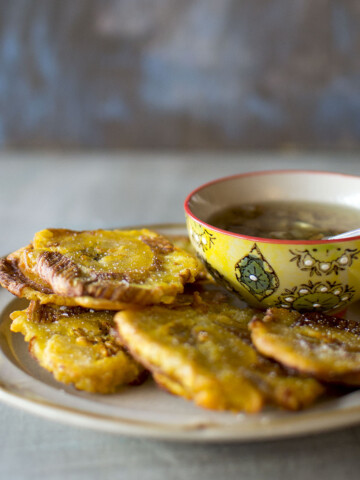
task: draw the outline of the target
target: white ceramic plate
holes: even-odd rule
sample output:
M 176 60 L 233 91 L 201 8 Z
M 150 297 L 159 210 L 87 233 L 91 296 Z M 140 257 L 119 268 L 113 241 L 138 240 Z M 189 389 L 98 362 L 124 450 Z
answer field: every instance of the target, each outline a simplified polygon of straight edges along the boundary
M 39 367 L 29 354 L 28 347 L 21 334 L 15 334 L 9 331 L 9 315 L 12 311 L 26 307 L 27 301 L 13 298 L 7 291 L 0 289 L 0 399 L 9 404 L 50 419 L 99 430 L 119 434 L 186 441 L 251 441 L 277 438 L 319 432 L 360 422 L 360 390 L 335 398 L 325 399 L 309 409 L 296 413 L 281 411 L 270 407 L 260 414 L 250 415 L 212 412 L 198 408 L 191 403 L 162 391 L 150 380 L 140 386 L 127 388 L 116 394 L 103 396 L 78 391 L 55 381 L 51 374 Z M 158 225 L 149 227 L 166 234 L 185 234 L 184 226 L 175 226 Z M 350 317 L 354 319 L 360 318 L 360 306 L 356 305 L 349 310 Z

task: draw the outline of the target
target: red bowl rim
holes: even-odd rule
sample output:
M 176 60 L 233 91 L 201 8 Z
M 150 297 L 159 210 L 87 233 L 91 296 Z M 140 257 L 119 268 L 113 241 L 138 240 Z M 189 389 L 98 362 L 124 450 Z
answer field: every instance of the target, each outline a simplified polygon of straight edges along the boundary
M 225 235 L 251 241 L 265 243 L 299 245 L 316 245 L 349 242 L 356 240 L 360 240 L 360 235 L 346 238 L 347 239 L 321 240 L 289 240 L 271 239 L 264 237 L 256 237 L 230 232 L 219 228 L 209 224 L 195 216 L 191 211 L 189 204 L 192 197 L 201 190 L 202 190 L 212 185 L 237 178 L 244 178 L 250 176 L 280 174 L 302 174 L 331 175 L 342 177 L 356 178 L 360 180 L 360 176 L 342 173 L 327 171 L 292 169 L 284 169 L 282 170 L 266 170 L 236 174 L 216 179 L 208 182 L 194 189 L 186 198 L 184 204 L 184 208 L 187 215 L 191 218 L 205 227 Z

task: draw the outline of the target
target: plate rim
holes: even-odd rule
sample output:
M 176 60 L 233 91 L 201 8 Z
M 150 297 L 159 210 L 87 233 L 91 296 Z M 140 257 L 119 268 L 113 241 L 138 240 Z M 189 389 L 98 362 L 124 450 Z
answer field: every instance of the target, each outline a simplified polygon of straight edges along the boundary
M 47 400 L 37 400 L 33 398 L 27 398 L 6 388 L 4 384 L 0 379 L 0 400 L 12 407 L 18 408 L 50 420 L 74 426 L 82 427 L 108 433 L 148 439 L 168 440 L 185 442 L 189 441 L 196 442 L 254 442 L 299 437 L 317 433 L 323 433 L 353 425 L 360 420 L 360 405 L 324 411 L 313 411 L 309 410 L 299 418 L 296 411 L 288 413 L 293 417 L 272 420 L 265 426 L 251 425 L 245 429 L 239 424 L 235 427 L 206 422 L 184 427 L 174 426 L 169 426 L 159 423 L 153 423 L 140 420 L 132 420 L 86 411 L 57 404 Z M 312 420 L 316 417 L 316 423 Z M 293 427 L 298 427 L 294 431 Z

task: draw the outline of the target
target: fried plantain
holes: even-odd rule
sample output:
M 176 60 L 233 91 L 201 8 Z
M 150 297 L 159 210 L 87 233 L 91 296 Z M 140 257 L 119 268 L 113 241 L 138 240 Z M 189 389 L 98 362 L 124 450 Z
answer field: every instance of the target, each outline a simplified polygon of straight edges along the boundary
M 263 318 L 254 317 L 250 324 L 252 340 L 256 347 L 262 354 L 272 358 L 286 366 L 325 381 L 356 386 L 360 386 L 360 323 L 353 321 L 330 316 L 317 312 L 309 312 L 304 314 L 279 308 L 270 308 Z
M 209 296 L 205 301 L 196 291 L 189 302 L 189 295 L 185 296 L 185 301 L 181 303 L 181 296 L 176 304 L 165 306 L 156 306 L 118 312 L 115 318 L 121 342 L 137 360 L 150 370 L 157 382 L 173 393 L 192 400 L 200 406 L 218 410 L 257 412 L 268 402 L 290 409 L 296 410 L 309 405 L 322 393 L 323 388 L 316 380 L 288 374 L 280 365 L 259 355 L 251 343 L 248 323 L 256 312 L 250 308 L 242 309 L 236 308 L 223 299 L 214 302 Z
M 175 235 L 169 234 L 171 235 L 166 235 L 166 238 L 177 247 L 185 251 L 197 259 L 197 254 L 188 236 L 186 235 Z M 207 270 L 202 260 L 199 261 L 200 270 L 197 276 L 197 280 L 202 281 L 210 281 L 211 283 L 215 283 L 214 279 Z
M 131 304 L 145 305 L 156 303 L 171 303 L 177 294 L 183 291 L 183 285 L 188 282 L 193 282 L 202 270 L 200 262 L 192 255 L 178 248 L 163 237 L 146 229 L 137 231 L 103 230 L 77 232 L 63 229 L 53 229 L 40 231 L 35 235 L 33 243 L 17 251 L 0 261 L 0 284 L 16 295 L 25 297 L 31 300 L 38 300 L 42 303 L 51 303 L 70 306 L 80 305 L 86 308 L 103 309 L 120 309 Z
M 132 359 L 117 342 L 113 334 L 114 323 L 113 318 L 114 312 L 87 310 L 80 307 L 69 308 L 50 305 L 41 305 L 36 302 L 31 302 L 27 310 L 17 311 L 11 314 L 11 331 L 22 333 L 29 344 L 29 349 L 31 353 L 41 366 L 53 373 L 56 380 L 67 384 L 72 382 L 77 389 L 95 393 L 112 393 L 121 385 L 139 383 L 145 375 L 143 367 Z

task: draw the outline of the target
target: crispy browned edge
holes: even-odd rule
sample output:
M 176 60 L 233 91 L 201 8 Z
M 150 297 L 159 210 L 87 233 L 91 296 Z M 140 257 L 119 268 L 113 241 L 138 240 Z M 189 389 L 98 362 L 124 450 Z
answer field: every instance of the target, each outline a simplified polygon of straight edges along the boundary
M 266 312 L 265 316 L 262 319 L 255 315 L 249 324 L 249 327 L 251 331 L 251 338 L 253 343 L 260 353 L 282 364 L 284 367 L 294 369 L 300 373 L 309 375 L 323 382 L 351 386 L 360 386 L 360 365 L 358 370 L 354 370 L 347 374 L 335 374 L 314 366 L 305 367 L 296 362 L 296 358 L 286 359 L 272 348 L 270 349 L 265 345 L 260 336 L 255 335 L 255 331 L 263 328 L 264 324 L 276 322 L 276 315 L 278 310 L 284 310 L 277 308 L 269 308 Z M 350 326 L 355 322 L 342 318 L 335 317 L 331 316 L 333 324 L 334 323 L 338 322 L 339 326 L 348 323 Z M 295 322 L 300 318 L 302 314 L 295 311 L 291 311 Z

